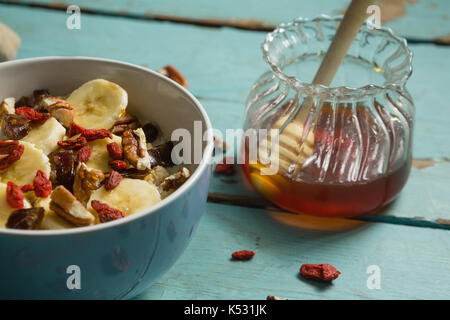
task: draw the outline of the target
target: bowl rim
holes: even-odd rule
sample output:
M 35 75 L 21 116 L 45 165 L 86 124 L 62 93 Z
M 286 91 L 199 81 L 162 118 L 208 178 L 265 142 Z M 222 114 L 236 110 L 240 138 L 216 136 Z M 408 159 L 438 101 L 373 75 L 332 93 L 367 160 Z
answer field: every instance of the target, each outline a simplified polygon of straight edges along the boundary
M 0 74 L 3 67 L 31 63 L 35 63 L 53 61 L 69 61 L 71 60 L 104 63 L 118 65 L 128 68 L 134 69 L 141 72 L 149 73 L 179 90 L 183 94 L 194 103 L 194 105 L 201 116 L 206 125 L 207 139 L 207 143 L 203 151 L 202 159 L 192 176 L 179 188 L 169 196 L 148 209 L 142 210 L 124 218 L 113 221 L 107 223 L 67 229 L 47 230 L 22 230 L 16 229 L 0 228 L 0 235 L 31 236 L 55 236 L 81 234 L 112 228 L 125 224 L 138 219 L 155 212 L 161 208 L 168 205 L 180 197 L 182 193 L 187 192 L 199 180 L 201 175 L 207 170 L 212 160 L 213 146 L 213 134 L 211 122 L 204 108 L 194 95 L 176 82 L 153 70 L 130 63 L 112 59 L 83 56 L 47 56 L 43 57 L 39 57 L 20 59 L 0 63 Z

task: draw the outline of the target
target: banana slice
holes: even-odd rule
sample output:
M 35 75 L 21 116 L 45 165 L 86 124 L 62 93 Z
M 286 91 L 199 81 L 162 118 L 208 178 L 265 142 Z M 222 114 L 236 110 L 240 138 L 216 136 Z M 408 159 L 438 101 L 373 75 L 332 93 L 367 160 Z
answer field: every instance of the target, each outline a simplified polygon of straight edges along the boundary
M 117 136 L 113 134 L 113 139 L 106 138 L 104 139 L 97 139 L 87 143 L 91 148 L 92 153 L 90 158 L 86 164 L 88 167 L 106 172 L 110 171 L 111 169 L 107 163 L 111 160 L 106 146 L 108 143 L 115 142 L 121 145 L 121 137 Z
M 126 91 L 118 85 L 109 81 L 102 79 L 96 79 L 85 83 L 80 87 L 71 93 L 67 101 L 74 106 L 73 113 L 75 123 L 85 128 L 91 129 L 108 129 L 112 128 L 116 120 L 123 115 L 128 103 L 128 96 Z
M 21 141 L 20 144 L 24 145 L 24 151 L 20 159 L 12 164 L 9 168 L 0 171 L 0 181 L 5 183 L 9 181 L 12 181 L 18 185 L 32 184 L 38 170 L 43 171 L 48 178 L 51 170 L 48 157 L 40 150 L 30 143 L 29 142 Z
M 75 226 L 71 224 L 57 215 L 54 211 L 49 208 L 50 201 L 51 201 L 50 197 L 45 198 L 39 198 L 34 202 L 33 207 L 43 207 L 45 211 L 45 214 L 40 227 L 42 229 L 50 230 L 63 229 L 74 228 Z
M 91 207 L 91 200 L 97 200 L 103 202 L 114 208 L 121 210 L 124 214 L 129 215 L 152 206 L 160 201 L 160 196 L 157 188 L 153 185 L 143 180 L 124 178 L 117 187 L 110 191 L 108 191 L 103 187 L 94 191 L 89 200 L 87 207 L 95 216 L 96 214 L 95 210 Z
M 33 127 L 31 131 L 22 140 L 32 143 L 46 155 L 50 154 L 52 152 L 57 149 L 57 142 L 63 139 L 65 135 L 66 131 L 64 127 L 54 118 L 50 117 L 44 124 L 37 126 Z
M 15 209 L 10 207 L 8 203 L 6 201 L 6 194 L 7 184 L 5 183 L 0 183 L 0 228 L 5 228 L 5 225 L 11 213 L 17 209 Z M 30 208 L 31 204 L 25 199 L 24 200 L 24 208 Z

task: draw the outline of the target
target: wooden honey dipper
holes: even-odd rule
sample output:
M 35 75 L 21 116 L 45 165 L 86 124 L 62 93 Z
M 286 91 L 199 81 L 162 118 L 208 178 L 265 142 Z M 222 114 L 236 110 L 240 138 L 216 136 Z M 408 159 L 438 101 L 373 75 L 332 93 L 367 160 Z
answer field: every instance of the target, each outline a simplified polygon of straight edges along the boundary
M 270 148 L 272 137 L 269 133 L 268 138 L 260 143 L 259 154 L 261 159 L 266 162 L 270 159 L 270 163 L 278 162 L 278 172 L 286 173 L 301 169 L 302 166 L 306 159 L 313 154 L 314 148 L 314 135 L 310 129 L 305 139 L 303 137 L 304 126 L 313 105 L 313 98 L 308 95 L 304 100 L 300 109 L 293 119 L 282 129 L 289 115 L 284 116 L 277 120 L 272 129 L 277 129 L 278 144 L 273 143 Z M 367 17 L 367 8 L 375 1 L 371 0 L 352 0 L 340 24 L 313 80 L 311 84 L 317 84 L 329 86 L 348 51 L 361 26 Z M 265 172 L 266 168 L 262 167 L 261 174 L 273 174 L 270 169 Z M 292 164 L 295 164 L 295 168 L 292 168 Z M 303 139 L 303 143 L 299 143 Z

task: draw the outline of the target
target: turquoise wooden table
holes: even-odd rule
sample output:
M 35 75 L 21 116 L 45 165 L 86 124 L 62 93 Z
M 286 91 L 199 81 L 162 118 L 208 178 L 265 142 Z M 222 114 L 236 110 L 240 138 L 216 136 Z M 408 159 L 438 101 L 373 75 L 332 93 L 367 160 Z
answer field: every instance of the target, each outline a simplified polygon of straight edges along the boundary
M 416 120 L 413 168 L 407 185 L 397 200 L 380 214 L 348 219 L 327 220 L 291 214 L 274 207 L 246 186 L 239 174 L 229 177 L 214 175 L 204 216 L 193 240 L 179 261 L 155 284 L 136 298 L 141 299 L 265 299 L 268 294 L 293 299 L 450 299 L 450 122 L 448 98 L 450 79 L 450 0 L 380 1 L 383 22 L 398 34 L 407 38 L 414 53 L 414 74 L 407 85 L 416 103 Z M 16 58 L 56 55 L 82 55 L 117 59 L 156 69 L 168 64 L 176 66 L 188 80 L 190 89 L 206 108 L 214 127 L 224 132 L 228 128 L 241 128 L 243 121 L 244 101 L 252 83 L 265 68 L 259 47 L 267 31 L 280 22 L 289 21 L 298 16 L 312 17 L 323 13 L 331 15 L 342 13 L 350 1 L 233 0 L 223 1 L 201 0 L 185 2 L 174 0 L 147 1 L 143 0 L 73 0 L 69 3 L 81 6 L 81 30 L 69 30 L 66 25 L 68 3 L 50 0 L 0 1 L 0 20 L 20 34 L 22 44 Z M 302 263 L 331 263 L 343 273 L 330 287 L 303 280 L 297 274 Z M 247 262 L 230 261 L 230 253 L 241 248 L 255 251 L 255 257 Z M 379 287 L 373 278 L 379 275 Z

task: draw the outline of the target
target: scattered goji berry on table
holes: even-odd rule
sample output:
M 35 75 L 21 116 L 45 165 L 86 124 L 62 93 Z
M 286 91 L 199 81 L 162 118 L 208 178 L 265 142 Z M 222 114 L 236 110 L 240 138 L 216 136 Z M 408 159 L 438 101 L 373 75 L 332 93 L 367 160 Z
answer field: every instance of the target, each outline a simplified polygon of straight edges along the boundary
M 120 173 L 114 170 L 111 170 L 111 171 L 105 185 L 105 189 L 108 191 L 109 191 L 115 188 L 119 185 L 122 180 L 122 177 Z
M 21 107 L 16 109 L 15 108 L 15 113 L 24 117 L 36 124 L 42 124 L 51 117 L 49 113 L 42 113 L 30 107 Z
M 121 160 L 110 160 L 109 163 L 110 167 L 117 171 L 122 171 L 126 169 L 127 167 L 127 163 L 125 161 Z
M 112 139 L 112 133 L 109 131 L 105 129 L 84 129 L 81 133 L 82 136 L 86 138 L 87 141 L 92 141 L 98 139 L 108 138 Z
M 78 125 L 73 122 L 69 125 L 69 129 L 67 134 L 69 138 L 81 133 L 84 131 L 84 128 Z
M 79 150 L 77 154 L 77 163 L 83 162 L 84 163 L 88 162 L 92 153 L 91 147 L 89 145 L 85 145 L 80 149 Z
M 24 198 L 23 193 L 20 187 L 13 182 L 9 181 L 7 184 L 6 195 L 6 200 L 10 207 L 14 208 L 15 209 L 23 209 L 24 207 L 23 200 Z
M 115 142 L 112 142 L 107 144 L 107 150 L 109 154 L 110 157 L 114 160 L 123 160 L 123 151 L 119 144 Z
M 236 260 L 249 260 L 253 257 L 255 253 L 253 251 L 245 250 L 241 250 L 232 253 L 232 258 Z
M 221 162 L 217 163 L 215 168 L 215 172 L 219 174 L 229 175 L 233 175 L 235 172 L 235 168 L 233 162 L 234 162 L 234 158 L 232 157 L 224 157 Z
M 75 139 L 70 139 L 59 141 L 57 143 L 60 148 L 67 150 L 75 150 L 80 149 L 87 144 L 87 140 L 85 137 L 81 136 Z
M 98 213 L 98 216 L 101 223 L 107 222 L 119 219 L 125 217 L 125 214 L 121 211 L 117 209 L 113 208 L 111 208 L 108 204 L 101 202 L 97 200 L 92 200 L 91 203 L 92 208 Z
M 304 278 L 320 281 L 330 282 L 336 279 L 340 274 L 340 272 L 336 268 L 329 264 L 303 264 L 300 269 L 300 273 Z
M 47 178 L 44 172 L 40 170 L 38 170 L 35 177 L 33 181 L 35 195 L 38 197 L 46 198 L 47 197 L 51 194 L 52 190 L 52 185 L 51 181 Z

